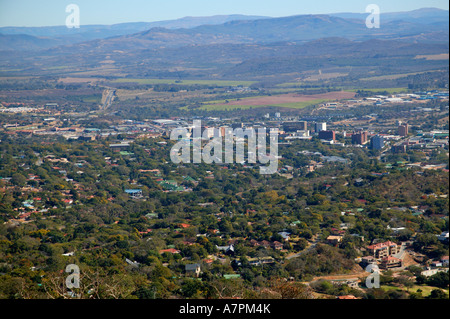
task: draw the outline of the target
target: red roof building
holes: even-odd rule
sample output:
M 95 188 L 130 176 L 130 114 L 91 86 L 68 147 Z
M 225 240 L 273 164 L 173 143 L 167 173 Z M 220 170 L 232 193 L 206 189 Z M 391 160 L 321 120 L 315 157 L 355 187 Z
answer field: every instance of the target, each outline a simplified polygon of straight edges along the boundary
M 371 255 L 378 259 L 390 256 L 399 252 L 400 248 L 396 243 L 389 241 L 385 241 L 387 242 L 374 244 L 367 247 L 368 250 Z
M 169 248 L 171 249 L 164 249 L 159 251 L 160 254 L 162 254 L 166 252 L 169 253 L 175 254 L 180 253 L 180 251 L 173 248 Z

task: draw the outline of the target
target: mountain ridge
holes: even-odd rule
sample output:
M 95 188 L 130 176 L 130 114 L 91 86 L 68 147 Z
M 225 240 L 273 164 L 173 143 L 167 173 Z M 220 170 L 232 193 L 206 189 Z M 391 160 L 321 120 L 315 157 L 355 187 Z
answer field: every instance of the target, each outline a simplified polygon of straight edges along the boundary
M 265 43 L 281 41 L 308 41 L 325 37 L 344 37 L 354 40 L 363 40 L 367 38 L 375 38 L 402 39 L 413 41 L 426 41 L 427 34 L 433 35 L 430 41 L 448 41 L 445 37 L 448 33 L 448 11 L 444 10 L 427 8 L 410 12 L 391 13 L 382 14 L 382 24 L 380 29 L 368 29 L 365 25 L 365 18 L 368 14 L 358 14 L 360 19 L 339 17 L 345 14 L 319 14 L 297 15 L 273 18 L 269 17 L 236 15 L 221 15 L 209 17 L 186 17 L 176 20 L 160 21 L 155 24 L 139 23 L 127 23 L 108 26 L 106 31 L 96 32 L 95 26 L 84 26 L 85 32 L 78 30 L 59 27 L 61 33 L 53 36 L 45 36 L 38 32 L 34 34 L 35 38 L 22 38 L 22 42 L 14 39 L 14 35 L 4 36 L 0 40 L 2 50 L 34 50 L 54 48 L 65 46 L 72 49 L 77 47 L 95 49 L 95 47 L 116 49 L 115 42 L 131 41 L 125 46 L 135 46 L 135 49 L 180 46 L 195 44 L 201 45 L 215 43 Z M 26 44 L 25 39 L 30 40 L 30 46 Z M 443 19 L 447 11 L 447 20 Z M 430 20 L 424 17 L 436 17 Z M 4 29 L 0 28 L 0 35 Z M 202 24 L 208 22 L 212 24 Z

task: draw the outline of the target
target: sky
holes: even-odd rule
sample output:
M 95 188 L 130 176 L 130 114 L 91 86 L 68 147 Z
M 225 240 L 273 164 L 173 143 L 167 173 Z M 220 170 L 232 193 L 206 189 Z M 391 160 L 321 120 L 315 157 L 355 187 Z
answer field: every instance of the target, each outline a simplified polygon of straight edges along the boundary
M 364 13 L 366 6 L 373 3 L 379 6 L 381 12 L 391 12 L 408 11 L 426 7 L 434 7 L 449 10 L 448 0 L 345 0 L 341 1 L 331 0 L 231 0 L 100 0 L 0 0 L 0 26 L 46 26 L 65 25 L 66 18 L 71 14 L 66 12 L 66 5 L 75 4 L 80 8 L 80 25 L 97 24 L 113 24 L 127 22 L 149 22 L 176 19 L 187 16 L 206 16 L 232 14 L 257 15 L 275 17 L 289 16 L 303 14 L 319 14 L 347 12 L 355 12 Z

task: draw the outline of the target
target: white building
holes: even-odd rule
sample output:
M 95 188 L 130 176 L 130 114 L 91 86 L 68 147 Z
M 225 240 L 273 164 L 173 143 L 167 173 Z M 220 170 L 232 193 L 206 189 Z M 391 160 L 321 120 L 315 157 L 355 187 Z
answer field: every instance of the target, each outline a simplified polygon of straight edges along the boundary
M 438 240 L 442 241 L 449 240 L 449 231 L 445 231 L 443 232 L 439 235 L 438 236 Z
M 321 131 L 326 131 L 327 129 L 327 124 L 324 122 L 320 123 L 315 123 L 315 132 L 317 133 Z

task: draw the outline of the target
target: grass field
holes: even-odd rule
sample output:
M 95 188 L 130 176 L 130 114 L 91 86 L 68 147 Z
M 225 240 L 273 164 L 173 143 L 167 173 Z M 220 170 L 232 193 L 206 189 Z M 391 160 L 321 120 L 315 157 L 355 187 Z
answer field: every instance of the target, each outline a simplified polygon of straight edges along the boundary
M 322 103 L 329 101 L 333 101 L 330 99 L 315 99 L 308 101 L 297 102 L 283 103 L 266 104 L 256 105 L 246 105 L 244 100 L 242 103 L 243 104 L 233 105 L 216 103 L 210 104 L 209 103 L 199 108 L 200 110 L 217 111 L 231 110 L 242 109 L 249 109 L 263 107 L 278 107 L 287 108 L 300 109 L 305 107 Z
M 188 80 L 166 79 L 147 79 L 125 78 L 117 79 L 111 82 L 116 83 L 135 83 L 152 85 L 159 84 L 168 84 L 191 85 L 214 85 L 219 87 L 236 86 L 242 85 L 243 86 L 248 86 L 256 82 L 253 81 L 238 81 L 216 80 Z
M 422 291 L 422 295 L 425 297 L 429 295 L 430 295 L 431 291 L 435 289 L 439 289 L 440 288 L 430 286 L 420 285 L 414 285 L 413 287 L 409 288 L 403 287 L 405 288 L 394 287 L 396 286 L 381 285 L 381 287 L 380 288 L 386 291 L 393 290 L 401 290 L 411 292 L 409 293 L 416 292 L 420 289 Z M 448 294 L 449 292 L 448 288 L 447 290 L 444 291 Z
M 247 109 L 257 107 L 275 107 L 299 109 L 329 101 L 352 98 L 354 97 L 354 93 L 350 92 L 338 91 L 336 92 L 331 92 L 313 95 L 291 94 L 270 95 L 242 98 L 243 99 L 221 100 L 204 102 L 204 104 L 200 109 L 212 111 L 232 110 L 239 109 Z

